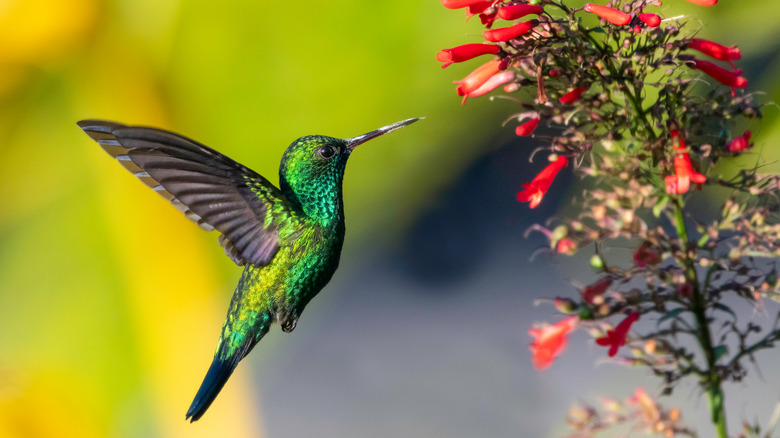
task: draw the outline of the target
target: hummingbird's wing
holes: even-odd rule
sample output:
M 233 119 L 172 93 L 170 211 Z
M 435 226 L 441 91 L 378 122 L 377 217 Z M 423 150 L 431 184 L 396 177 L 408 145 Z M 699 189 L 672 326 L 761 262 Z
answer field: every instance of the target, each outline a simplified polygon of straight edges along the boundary
M 142 181 L 171 202 L 177 208 L 206 231 L 218 230 L 221 234 L 219 242 L 233 261 L 240 265 L 248 263 L 264 267 L 270 262 L 279 248 L 278 225 L 274 219 L 274 206 L 287 207 L 287 201 L 280 190 L 262 176 L 209 147 L 174 133 L 153 128 L 129 126 L 101 120 L 82 120 L 77 124 L 105 150 Z

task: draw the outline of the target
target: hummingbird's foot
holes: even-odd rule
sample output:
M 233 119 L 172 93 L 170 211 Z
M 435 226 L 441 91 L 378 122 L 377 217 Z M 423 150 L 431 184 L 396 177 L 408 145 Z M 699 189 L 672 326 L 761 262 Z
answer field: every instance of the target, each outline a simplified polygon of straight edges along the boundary
M 295 328 L 297 324 L 298 318 L 297 316 L 291 315 L 282 321 L 281 327 L 283 331 L 283 332 L 288 333 L 292 332 Z

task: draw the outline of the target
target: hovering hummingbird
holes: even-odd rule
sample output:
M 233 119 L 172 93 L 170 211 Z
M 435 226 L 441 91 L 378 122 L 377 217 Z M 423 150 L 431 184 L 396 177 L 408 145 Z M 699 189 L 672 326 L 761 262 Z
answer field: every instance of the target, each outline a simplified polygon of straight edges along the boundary
M 198 420 L 210 406 L 238 364 L 266 334 L 273 323 L 280 322 L 283 332 L 291 332 L 306 305 L 329 281 L 337 268 L 345 233 L 342 185 L 346 162 L 355 147 L 369 140 L 416 122 L 419 118 L 410 118 L 349 139 L 341 139 L 324 136 L 305 136 L 294 141 L 286 150 L 279 166 L 279 189 L 262 176 L 213 149 L 178 134 L 154 128 L 131 126 L 100 120 L 83 120 L 77 124 L 109 154 L 203 229 L 221 233 L 218 241 L 232 260 L 244 269 L 230 303 L 212 363 L 186 415 L 191 422 Z

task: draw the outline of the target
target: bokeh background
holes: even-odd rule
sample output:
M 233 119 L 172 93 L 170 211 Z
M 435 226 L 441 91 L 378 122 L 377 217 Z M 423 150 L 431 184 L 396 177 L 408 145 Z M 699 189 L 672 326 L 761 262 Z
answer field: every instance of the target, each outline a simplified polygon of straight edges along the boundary
M 545 242 L 537 236 L 522 238 L 527 227 L 569 206 L 564 188 L 574 181 L 565 176 L 536 211 L 514 201 L 515 194 L 545 163 L 528 161 L 534 143 L 515 139 L 501 121 L 515 109 L 511 101 L 477 98 L 462 106 L 451 82 L 465 76 L 476 64 L 454 65 L 443 71 L 434 56 L 439 49 L 480 40 L 481 26 L 431 0 L 300 2 L 171 0 L 0 0 L 0 437 L 211 437 L 315 436 L 326 437 L 540 437 L 565 435 L 564 414 L 573 403 L 603 395 L 622 399 L 640 386 L 657 393 L 657 382 L 643 370 L 630 370 L 599 362 L 605 353 L 580 333 L 554 367 L 540 374 L 530 367 L 527 329 L 533 321 L 551 320 L 551 307 L 533 305 L 536 298 L 570 294 L 593 277 L 583 258 L 564 258 L 537 251 Z M 312 302 L 292 335 L 275 329 L 241 365 L 203 420 L 186 424 L 184 414 L 210 362 L 219 329 L 240 271 L 216 245 L 216 234 L 201 231 L 114 162 L 75 126 L 77 119 L 102 118 L 171 129 L 206 143 L 274 180 L 284 147 L 300 135 L 315 134 L 350 137 L 411 116 L 427 120 L 362 146 L 351 160 L 344 185 L 348 233 L 340 269 L 329 286 Z M 666 16 L 693 14 L 703 36 L 742 47 L 744 68 L 754 90 L 767 90 L 765 101 L 777 101 L 780 39 L 778 1 L 722 0 L 716 8 L 700 8 L 681 0 L 670 0 L 662 7 Z M 732 434 L 742 419 L 767 421 L 780 393 L 777 352 L 760 353 L 761 373 L 752 372 L 748 383 L 726 387 Z M 666 403 L 683 407 L 683 416 L 708 437 L 707 407 L 694 383 L 682 385 Z M 763 123 L 752 126 L 757 145 L 769 157 L 777 156 L 778 111 L 771 106 Z M 766 324 L 777 309 L 770 302 L 767 313 L 744 314 Z

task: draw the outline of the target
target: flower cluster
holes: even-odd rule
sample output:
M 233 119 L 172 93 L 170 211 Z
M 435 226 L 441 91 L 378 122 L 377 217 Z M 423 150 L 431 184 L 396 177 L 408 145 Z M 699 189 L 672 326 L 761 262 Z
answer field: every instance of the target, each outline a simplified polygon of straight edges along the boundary
M 465 8 L 467 17 L 478 15 L 485 28 L 480 42 L 442 50 L 436 57 L 444 66 L 478 59 L 481 65 L 456 84 L 464 105 L 467 99 L 490 94 L 508 96 L 519 105 L 510 120 L 518 137 L 542 137 L 549 164 L 516 195 L 533 209 L 540 204 L 560 171 L 567 167 L 589 181 L 578 204 L 583 209 L 577 218 L 551 220 L 548 226 L 532 226 L 549 238 L 551 252 L 568 255 L 592 247 L 591 264 L 599 276 L 574 298 L 556 297 L 554 306 L 565 318 L 554 324 L 539 324 L 530 330 L 533 365 L 541 370 L 551 366 L 564 350 L 571 332 L 584 328 L 614 361 L 648 367 L 663 380 L 665 394 L 671 392 L 676 382 L 688 376 L 696 376 L 710 400 L 713 420 L 720 438 L 726 436 L 722 383 L 745 377 L 744 361 L 780 338 L 780 315 L 773 326 L 763 330 L 753 323 L 741 328 L 723 298 L 731 294 L 746 299 L 751 306 L 762 306 L 765 298 L 780 298 L 780 282 L 772 259 L 780 255 L 780 176 L 759 174 L 760 165 L 727 177 L 715 168 L 720 160 L 752 152 L 752 133 L 745 125 L 761 116 L 761 108 L 745 90 L 749 83 L 734 63 L 741 59 L 741 50 L 701 38 L 679 18 L 664 18 L 660 0 L 614 0 L 571 7 L 561 0 L 440 0 L 449 9 Z M 732 190 L 718 218 L 704 218 L 687 206 L 689 198 L 711 186 Z M 634 248 L 630 257 L 612 257 L 608 243 L 615 239 Z M 678 340 L 681 334 L 688 334 L 699 343 L 701 358 Z M 718 0 L 687 0 L 700 6 L 714 6 Z M 712 325 L 717 323 L 721 339 L 715 339 Z

